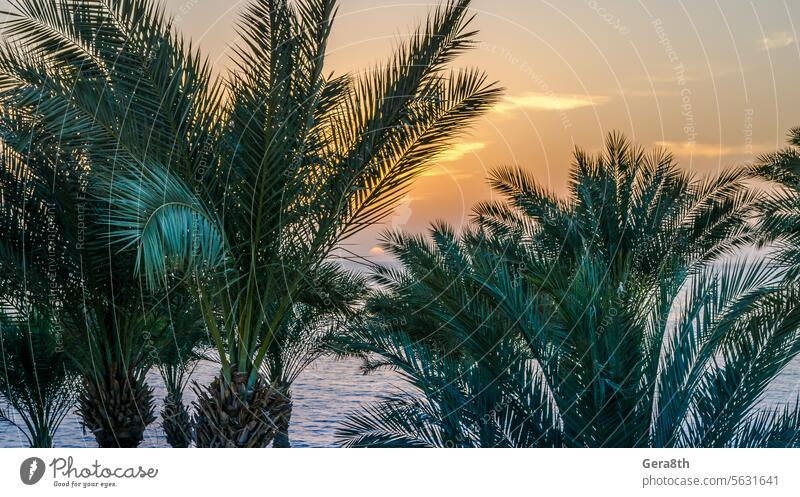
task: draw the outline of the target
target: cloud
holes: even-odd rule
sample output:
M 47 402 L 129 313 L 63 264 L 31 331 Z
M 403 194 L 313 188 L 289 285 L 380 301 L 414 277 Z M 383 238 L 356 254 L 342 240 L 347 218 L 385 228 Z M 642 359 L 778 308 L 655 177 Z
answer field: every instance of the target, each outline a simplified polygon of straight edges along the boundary
M 788 46 L 795 42 L 795 38 L 789 32 L 778 32 L 761 39 L 760 42 L 761 48 L 766 51 L 776 49 L 783 48 Z
M 517 96 L 508 96 L 501 102 L 494 107 L 494 110 L 501 113 L 519 109 L 550 110 L 569 110 L 586 107 L 591 107 L 603 104 L 609 101 L 609 97 L 601 96 L 578 95 L 531 93 Z
M 655 143 L 656 146 L 665 148 L 677 156 L 694 157 L 707 157 L 736 156 L 738 155 L 747 156 L 757 155 L 769 147 L 763 146 L 758 146 L 754 144 L 749 145 L 732 146 L 728 146 L 720 144 L 708 144 L 687 142 L 659 141 Z
M 437 158 L 437 162 L 454 162 L 466 155 L 485 148 L 487 144 L 484 142 L 464 142 L 455 144 L 446 151 L 440 154 Z
M 455 169 L 448 168 L 443 164 L 451 162 L 456 162 L 465 156 L 486 148 L 487 143 L 483 142 L 462 142 L 454 144 L 435 158 L 435 164 L 421 175 L 425 177 L 429 177 L 447 175 L 454 179 L 464 179 L 472 177 L 472 173 L 459 172 Z
M 411 208 L 412 198 L 410 195 L 406 194 L 394 210 L 394 214 L 391 218 L 391 225 L 393 229 L 399 229 L 406 225 L 410 218 L 413 212 Z

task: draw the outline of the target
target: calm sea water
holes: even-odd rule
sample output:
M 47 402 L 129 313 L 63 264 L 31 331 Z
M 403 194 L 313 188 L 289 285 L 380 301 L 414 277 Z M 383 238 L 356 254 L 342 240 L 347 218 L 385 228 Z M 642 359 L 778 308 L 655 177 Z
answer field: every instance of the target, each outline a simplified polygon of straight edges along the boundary
M 402 383 L 390 372 L 381 372 L 365 376 L 360 373 L 358 360 L 334 360 L 323 358 L 306 370 L 298 379 L 293 389 L 294 407 L 290 436 L 295 447 L 326 447 L 335 445 L 334 430 L 348 413 L 377 398 L 380 394 L 399 387 Z M 770 387 L 763 401 L 765 406 L 793 401 L 800 392 L 800 358 L 797 358 Z M 56 438 L 56 447 L 96 447 L 93 437 L 83 434 L 77 418 L 74 414 L 70 414 L 64 421 Z M 25 440 L 15 429 L 0 425 L 0 447 L 25 447 Z M 166 441 L 161 430 L 159 421 L 151 424 L 145 435 L 144 447 L 167 447 Z M 195 376 L 201 384 L 209 383 L 218 370 L 214 364 L 205 363 L 198 366 Z M 149 379 L 158 400 L 164 397 L 164 389 L 157 374 L 151 374 Z M 194 395 L 187 390 L 187 401 L 194 400 Z
M 334 431 L 336 426 L 350 412 L 364 403 L 375 400 L 381 393 L 389 391 L 399 385 L 399 381 L 390 373 L 382 372 L 364 375 L 359 371 L 360 361 L 354 359 L 338 360 L 323 358 L 305 370 L 295 383 L 293 390 L 294 408 L 290 433 L 293 447 L 326 447 L 335 445 Z M 83 433 L 77 417 L 71 413 L 65 419 L 56 437 L 55 443 L 56 447 L 97 447 L 93 437 Z M 0 447 L 26 447 L 25 438 L 14 428 L 0 423 Z M 143 447 L 169 447 L 160 426 L 160 418 L 146 430 Z M 201 363 L 195 371 L 194 377 L 201 384 L 208 384 L 217 373 L 218 367 L 211 363 Z M 165 391 L 158 373 L 154 371 L 148 377 L 149 384 L 153 387 L 157 403 L 156 413 L 160 412 L 161 404 Z M 187 404 L 196 398 L 189 387 L 185 395 Z

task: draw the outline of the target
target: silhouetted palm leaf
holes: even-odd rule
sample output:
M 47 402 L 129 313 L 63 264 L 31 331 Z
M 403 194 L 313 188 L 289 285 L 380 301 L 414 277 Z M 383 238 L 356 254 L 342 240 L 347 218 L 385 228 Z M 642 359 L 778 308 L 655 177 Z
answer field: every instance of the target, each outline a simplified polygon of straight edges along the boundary
M 0 101 L 28 116 L 67 153 L 91 167 L 92 176 L 105 186 L 92 194 L 107 204 L 107 234 L 114 243 L 112 250 L 136 254 L 132 266 L 152 290 L 182 273 L 194 292 L 220 360 L 223 387 L 240 384 L 245 404 L 252 386 L 291 379 L 313 353 L 287 362 L 287 352 L 298 343 L 292 318 L 315 312 L 304 307 L 303 297 L 318 292 L 317 283 L 330 274 L 328 256 L 345 238 L 384 218 L 413 181 L 477 117 L 497 100 L 500 90 L 478 70 L 447 71 L 450 61 L 475 44 L 467 0 L 452 0 L 433 10 L 424 24 L 398 47 L 390 61 L 361 76 L 325 74 L 324 56 L 336 9 L 335 0 L 253 0 L 243 12 L 239 27 L 243 40 L 234 48 L 233 69 L 217 82 L 207 61 L 176 32 L 161 8 L 150 0 L 20 0 L 4 28 L 8 44 L 0 53 Z M 319 347 L 303 333 L 303 349 Z M 269 382 L 258 382 L 259 371 L 269 372 Z
M 543 190 L 528 172 L 504 168 L 492 174 L 492 185 L 507 201 L 479 204 L 473 226 L 460 235 L 438 224 L 427 239 L 389 233 L 383 247 L 399 259 L 402 269 L 379 268 L 374 279 L 381 287 L 369 301 L 370 317 L 353 330 L 348 340 L 351 352 L 367 356 L 366 369 L 394 368 L 413 387 L 351 416 L 339 432 L 341 442 L 350 446 L 399 445 L 638 447 L 797 445 L 796 411 L 766 412 L 757 407 L 766 387 L 800 350 L 800 308 L 768 264 L 761 262 L 720 263 L 720 258 L 755 240 L 750 221 L 760 197 L 745 187 L 745 173 L 735 170 L 705 181 L 680 171 L 666 152 L 645 153 L 612 134 L 605 153 L 593 158 L 578 150 L 567 200 Z
M 53 446 L 53 439 L 62 421 L 74 403 L 79 384 L 79 376 L 70 368 L 56 329 L 47 317 L 35 312 L 29 312 L 23 315 L 0 314 L 0 396 L 9 409 L 0 409 L 0 422 L 8 422 L 20 430 L 31 447 L 48 448 Z

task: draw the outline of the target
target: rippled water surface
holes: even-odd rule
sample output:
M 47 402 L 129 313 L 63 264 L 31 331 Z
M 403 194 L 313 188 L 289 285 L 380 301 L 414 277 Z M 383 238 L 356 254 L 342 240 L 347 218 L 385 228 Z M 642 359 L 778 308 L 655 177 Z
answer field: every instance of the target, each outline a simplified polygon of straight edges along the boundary
M 360 373 L 358 360 L 339 360 L 321 359 L 301 375 L 293 387 L 294 409 L 290 436 L 295 447 L 323 447 L 335 445 L 335 427 L 346 417 L 347 413 L 357 408 L 364 403 L 375 400 L 379 395 L 402 385 L 392 373 L 377 373 L 365 376 Z M 769 405 L 793 401 L 800 391 L 800 360 L 795 360 L 769 389 L 763 403 Z M 96 447 L 93 437 L 83 434 L 76 416 L 71 413 L 65 420 L 56 438 L 56 447 Z M 0 425 L 0 447 L 25 447 L 25 440 L 15 429 Z M 167 447 L 166 441 L 160 428 L 160 420 L 151 424 L 147 431 L 143 447 Z M 210 382 L 216 372 L 216 365 L 205 363 L 199 366 L 195 373 L 197 380 L 204 385 Z M 155 391 L 156 398 L 160 400 L 165 394 L 158 374 L 151 374 L 149 380 Z M 194 400 L 194 395 L 187 390 L 187 401 Z

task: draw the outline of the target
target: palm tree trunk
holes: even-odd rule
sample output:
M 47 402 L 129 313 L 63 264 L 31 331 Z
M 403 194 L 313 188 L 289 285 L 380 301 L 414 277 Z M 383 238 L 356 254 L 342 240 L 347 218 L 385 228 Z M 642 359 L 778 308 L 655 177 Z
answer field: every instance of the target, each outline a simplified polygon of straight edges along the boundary
M 142 375 L 131 370 L 121 372 L 113 365 L 103 378 L 84 377 L 84 387 L 79 399 L 79 406 L 77 412 L 81 419 L 83 426 L 93 434 L 101 448 L 135 448 L 142 442 L 145 429 L 154 420 L 152 388 L 147 385 Z
M 263 377 L 259 375 L 253 388 L 247 389 L 247 373 L 235 372 L 229 385 L 219 376 L 214 379 L 210 386 L 204 387 L 194 384 L 198 399 L 193 403 L 197 412 L 195 422 L 195 442 L 197 447 L 261 448 L 267 447 L 275 435 L 278 424 L 270 414 L 270 408 L 280 395 L 275 388 L 269 386 Z
M 194 437 L 194 433 L 193 421 L 183 401 L 181 392 L 172 392 L 165 396 L 163 408 L 161 412 L 162 425 L 168 444 L 175 448 L 184 448 L 189 447 Z
M 289 435 L 289 430 L 293 405 L 289 386 L 284 384 L 277 384 L 276 388 L 279 394 L 269 409 L 271 418 L 276 426 L 276 432 L 272 444 L 273 448 L 290 448 L 291 446 Z

